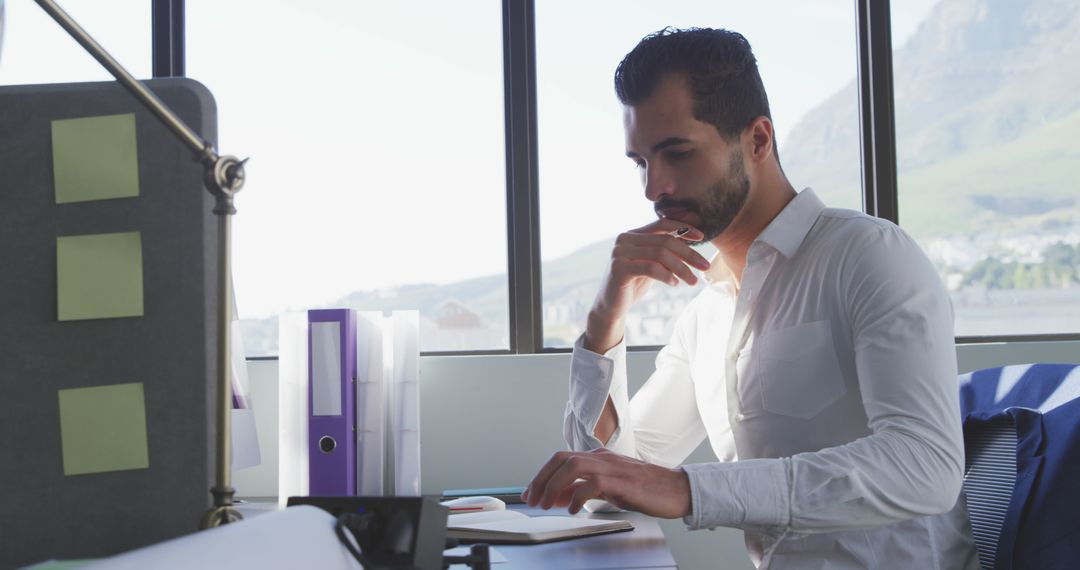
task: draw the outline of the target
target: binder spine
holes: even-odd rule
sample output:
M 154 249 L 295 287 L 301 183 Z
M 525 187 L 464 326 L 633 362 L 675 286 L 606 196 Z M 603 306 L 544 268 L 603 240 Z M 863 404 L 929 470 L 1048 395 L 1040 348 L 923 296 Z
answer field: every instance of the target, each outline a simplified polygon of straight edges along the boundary
M 355 397 L 356 375 L 356 324 L 354 311 L 347 309 L 309 310 L 309 356 L 308 462 L 310 494 L 314 496 L 356 495 L 356 448 L 354 444 L 356 429 Z

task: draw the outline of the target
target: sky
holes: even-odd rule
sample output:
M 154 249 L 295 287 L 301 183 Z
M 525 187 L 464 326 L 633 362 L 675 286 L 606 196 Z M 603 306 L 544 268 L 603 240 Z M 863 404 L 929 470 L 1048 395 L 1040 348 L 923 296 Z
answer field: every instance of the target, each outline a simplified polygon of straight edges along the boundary
M 259 317 L 326 303 L 350 292 L 418 282 L 447 283 L 506 271 L 506 220 L 500 0 L 398 2 L 331 0 L 306 2 L 222 0 L 187 0 L 187 75 L 205 84 L 218 100 L 219 152 L 250 158 L 247 184 L 236 200 L 234 274 L 241 317 Z M 743 33 L 753 46 L 769 96 L 780 146 L 799 119 L 855 77 L 854 1 L 848 0 L 778 0 L 754 2 L 706 0 L 537 0 L 537 34 L 541 250 L 547 260 L 653 219 L 632 165 L 624 155 L 621 110 L 612 92 L 611 75 L 620 58 L 645 34 L 668 25 L 726 27 Z M 9 0 L 0 63 L 0 84 L 107 80 L 111 78 L 31 0 Z M 145 0 L 60 0 L 60 4 L 138 78 L 150 76 L 150 3 Z M 892 2 L 894 46 L 903 45 L 936 0 Z M 250 18 L 253 5 L 263 13 Z

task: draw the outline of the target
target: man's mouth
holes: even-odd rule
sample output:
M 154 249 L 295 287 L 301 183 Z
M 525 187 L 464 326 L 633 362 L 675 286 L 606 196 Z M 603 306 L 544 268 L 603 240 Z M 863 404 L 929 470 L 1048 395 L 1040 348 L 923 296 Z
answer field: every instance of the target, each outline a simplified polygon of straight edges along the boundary
M 668 207 L 655 210 L 660 218 L 666 218 L 678 221 L 685 221 L 688 215 L 692 214 L 692 211 L 686 208 L 678 207 Z

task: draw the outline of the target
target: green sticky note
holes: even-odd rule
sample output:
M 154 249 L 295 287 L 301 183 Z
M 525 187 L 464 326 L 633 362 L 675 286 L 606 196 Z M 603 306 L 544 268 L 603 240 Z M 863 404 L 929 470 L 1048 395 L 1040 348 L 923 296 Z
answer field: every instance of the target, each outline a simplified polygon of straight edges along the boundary
M 118 233 L 57 237 L 58 319 L 62 321 L 143 316 L 143 281 L 141 236 L 139 232 Z
M 141 382 L 83 388 L 58 390 L 61 430 L 64 475 L 72 475 L 149 468 L 144 390 Z
M 131 197 L 139 195 L 135 114 L 113 115 L 52 121 L 52 137 L 55 196 L 57 204 Z

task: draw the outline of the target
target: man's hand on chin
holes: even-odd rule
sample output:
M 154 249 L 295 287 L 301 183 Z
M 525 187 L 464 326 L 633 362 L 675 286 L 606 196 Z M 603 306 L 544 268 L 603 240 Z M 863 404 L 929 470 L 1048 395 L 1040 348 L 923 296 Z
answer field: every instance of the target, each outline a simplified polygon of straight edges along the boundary
M 602 499 L 619 507 L 662 518 L 679 518 L 691 513 L 691 494 L 688 475 L 680 468 L 670 469 L 620 455 L 604 448 L 586 452 L 557 451 L 542 467 L 523 493 L 523 498 L 529 506 L 547 509 L 566 506 L 571 514 L 578 513 L 588 499 Z

